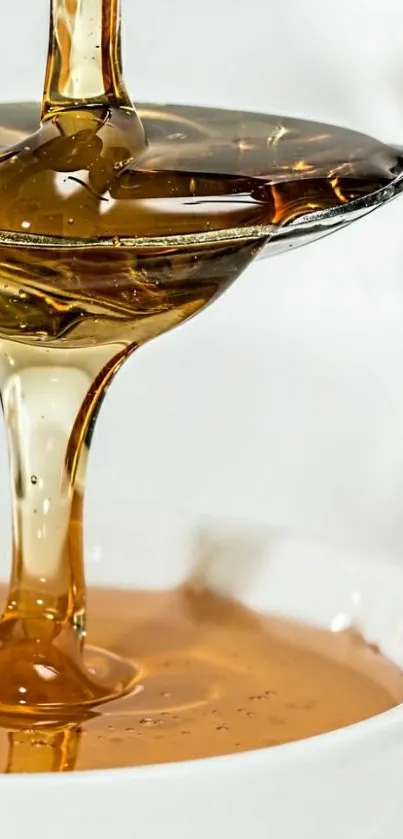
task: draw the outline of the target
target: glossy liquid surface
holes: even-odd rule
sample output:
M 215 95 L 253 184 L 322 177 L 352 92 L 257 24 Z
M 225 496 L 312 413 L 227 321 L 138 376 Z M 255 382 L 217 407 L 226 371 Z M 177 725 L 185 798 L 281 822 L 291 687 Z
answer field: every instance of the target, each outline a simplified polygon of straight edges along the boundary
M 144 657 L 154 634 L 151 626 L 125 649 L 114 651 L 114 634 L 99 641 L 111 654 L 83 647 L 86 636 L 86 596 L 82 539 L 82 515 L 86 459 L 103 394 L 129 352 L 195 314 L 237 278 L 260 252 L 274 253 L 332 231 L 396 196 L 403 184 L 401 153 L 355 133 L 300 121 L 202 109 L 145 107 L 140 114 L 132 105 L 122 77 L 119 0 L 52 0 L 45 86 L 40 114 L 28 106 L 3 106 L 0 113 L 0 387 L 8 435 L 13 495 L 13 554 L 10 586 L 0 625 L 0 709 L 26 721 L 29 717 L 70 718 L 69 727 L 52 732 L 69 765 L 75 762 L 77 733 L 74 720 L 114 696 L 130 703 L 141 672 L 133 658 Z M 231 659 L 228 623 L 237 635 L 237 614 L 233 621 L 225 603 L 215 605 L 203 598 L 186 602 L 200 611 L 200 625 L 223 622 L 228 628 L 191 668 L 178 675 L 177 703 L 188 706 L 187 692 L 207 690 L 207 681 L 240 704 L 231 666 L 217 666 L 217 649 Z M 235 729 L 241 748 L 253 748 L 259 740 L 242 741 L 244 728 L 234 723 L 234 708 L 225 706 L 215 732 Z M 243 649 L 245 684 L 252 695 L 260 696 L 246 659 L 255 660 L 254 679 L 263 666 L 257 659 L 258 637 L 253 647 Z M 217 750 L 197 717 L 192 754 L 205 746 L 212 755 Z M 165 643 L 173 630 L 182 645 L 190 632 L 177 602 L 179 626 L 166 627 Z M 121 610 L 132 640 L 130 617 L 123 603 L 109 618 L 120 626 Z M 141 726 L 152 729 L 158 726 L 147 709 Z M 169 758 L 186 756 L 176 740 Z M 149 748 L 149 760 L 165 759 Z M 291 728 L 290 739 L 307 735 Z M 135 689 L 137 702 L 147 694 Z M 21 733 L 23 751 L 30 747 Z M 323 730 L 335 724 L 326 718 Z
M 73 722 L 16 729 L 3 718 L 0 733 L 0 767 L 7 772 L 70 771 L 74 769 L 96 769 L 177 761 L 232 753 L 281 744 L 340 728 L 391 708 L 403 700 L 403 674 L 352 631 L 332 633 L 270 617 L 261 616 L 209 592 L 187 588 L 169 592 L 89 591 L 89 642 L 111 650 L 137 665 L 138 674 L 132 695 L 96 709 L 92 717 Z
M 273 254 L 329 232 L 390 198 L 401 189 L 402 160 L 400 152 L 354 132 L 305 121 L 200 108 L 144 106 L 139 112 L 147 143 L 136 162 L 129 162 L 132 115 L 125 110 L 85 110 L 60 114 L 34 134 L 40 111 L 33 105 L 5 105 L 0 108 L 0 145 L 14 144 L 0 162 L 0 335 L 20 341 L 70 348 L 112 343 L 134 347 L 179 323 L 210 302 L 234 280 L 260 251 Z
M 32 104 L 5 104 L 0 107 L 0 146 L 5 147 L 0 166 L 0 230 L 17 235 L 50 236 L 70 242 L 78 239 L 88 243 L 119 239 L 140 240 L 170 239 L 173 245 L 178 237 L 217 238 L 217 234 L 235 238 L 246 229 L 258 236 L 300 235 L 301 226 L 316 224 L 318 234 L 322 215 L 327 214 L 328 229 L 339 222 L 358 207 L 364 210 L 390 199 L 403 174 L 402 152 L 361 134 L 335 126 L 279 116 L 185 106 L 142 105 L 137 109 L 147 142 L 134 162 L 131 156 L 132 115 L 125 110 L 76 110 L 44 123 L 38 132 L 39 106 Z

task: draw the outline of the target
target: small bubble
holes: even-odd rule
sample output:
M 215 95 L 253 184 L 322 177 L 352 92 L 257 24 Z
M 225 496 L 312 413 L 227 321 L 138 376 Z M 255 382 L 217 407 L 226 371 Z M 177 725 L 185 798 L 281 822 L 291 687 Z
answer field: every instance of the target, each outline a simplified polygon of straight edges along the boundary
M 69 226 L 70 225 L 74 224 L 74 219 L 72 218 L 68 218 L 67 223 L 68 221 Z
M 36 475 L 31 475 L 30 481 L 31 479 L 31 484 L 36 485 L 38 481 L 38 479 Z
M 247 712 L 247 717 L 250 718 L 254 717 L 255 716 L 254 712 Z
M 135 729 L 131 727 L 129 727 L 125 729 L 127 733 L 134 733 Z
M 119 237 L 117 236 L 116 235 L 113 239 L 113 243 L 114 247 L 120 247 L 121 245 L 121 241 Z
M 187 736 L 191 733 L 187 730 L 182 730 L 181 733 L 183 736 Z
M 140 724 L 144 727 L 153 727 L 157 725 L 158 721 L 150 717 L 147 717 L 140 720 Z
M 228 727 L 229 726 L 224 723 L 221 724 L 217 726 L 216 725 L 216 730 L 219 731 L 225 731 L 229 730 Z
M 285 719 L 276 715 L 274 715 L 270 717 L 272 723 L 277 726 L 281 726 L 285 724 Z
M 163 691 L 162 693 L 161 691 L 161 697 L 165 698 L 169 698 L 171 697 L 171 693 L 167 691 Z

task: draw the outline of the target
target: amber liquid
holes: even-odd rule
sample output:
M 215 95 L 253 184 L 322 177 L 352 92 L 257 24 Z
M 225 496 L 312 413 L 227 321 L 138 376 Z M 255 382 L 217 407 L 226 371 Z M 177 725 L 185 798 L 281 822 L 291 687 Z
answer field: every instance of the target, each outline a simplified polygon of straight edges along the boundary
M 389 709 L 403 700 L 403 674 L 353 631 L 332 633 L 257 614 L 207 591 L 187 587 L 173 592 L 89 591 L 89 641 L 136 663 L 139 672 L 131 695 L 101 707 L 64 725 L 58 722 L 16 727 L 14 720 L 3 719 L 0 734 L 0 767 L 6 772 L 70 771 L 74 769 L 97 769 L 179 761 L 269 747 L 338 729 Z
M 399 151 L 354 132 L 305 121 L 196 108 L 146 106 L 139 111 L 148 144 L 139 152 L 131 146 L 132 121 L 136 129 L 138 117 L 125 109 L 89 108 L 64 112 L 46 120 L 33 135 L 39 112 L 34 106 L 3 106 L 0 115 L 0 147 L 15 139 L 18 143 L 0 156 L 0 336 L 16 341 L 56 348 L 88 348 L 106 343 L 133 348 L 186 319 L 216 298 L 262 250 L 268 256 L 326 234 L 395 196 L 403 187 L 403 159 Z
M 48 771 L 184 759 L 260 747 L 325 731 L 382 711 L 401 700 L 401 674 L 353 636 L 333 636 L 257 617 L 206 592 L 197 595 L 189 589 L 165 595 L 108 592 L 90 597 L 90 647 L 86 643 L 87 608 L 82 541 L 82 514 L 86 459 L 102 397 L 122 362 L 133 350 L 200 311 L 237 278 L 261 251 L 275 252 L 334 230 L 399 193 L 403 184 L 400 152 L 353 133 L 300 121 L 189 108 L 133 108 L 123 83 L 118 2 L 110 0 L 78 4 L 60 0 L 52 3 L 49 52 L 40 124 L 31 108 L 4 107 L 0 115 L 0 386 L 9 442 L 13 498 L 13 557 L 11 579 L 0 625 L 0 706 L 3 716 L 7 771 Z

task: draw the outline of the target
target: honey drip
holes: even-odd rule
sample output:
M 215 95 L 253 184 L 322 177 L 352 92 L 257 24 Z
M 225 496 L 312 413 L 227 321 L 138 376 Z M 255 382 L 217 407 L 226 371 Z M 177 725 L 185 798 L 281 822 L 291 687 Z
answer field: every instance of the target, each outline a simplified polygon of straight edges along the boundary
M 4 106 L 0 111 L 0 387 L 9 444 L 13 510 L 13 559 L 10 585 L 0 623 L 0 709 L 10 723 L 8 772 L 26 765 L 60 771 L 74 767 L 82 728 L 104 718 L 97 706 L 119 696 L 133 714 L 142 667 L 141 643 L 147 647 L 147 637 L 133 621 L 133 643 L 110 652 L 112 635 L 87 646 L 82 510 L 88 449 L 104 393 L 124 360 L 138 347 L 196 314 L 226 289 L 260 253 L 277 253 L 335 230 L 399 194 L 403 184 L 401 152 L 358 134 L 302 121 L 202 109 L 145 107 L 136 111 L 123 82 L 119 0 L 52 0 L 48 59 L 39 127 L 35 108 Z M 180 750 L 175 739 L 169 757 L 216 753 L 217 745 Z M 46 716 L 47 724 L 35 745 L 40 758 L 31 760 L 29 724 L 36 730 Z M 111 626 L 115 626 L 121 603 L 110 594 Z M 368 714 L 391 704 L 384 694 L 369 707 Z M 259 738 L 239 738 L 239 748 L 259 746 Z M 196 604 L 178 593 L 180 610 Z M 211 602 L 198 604 L 207 622 Z M 149 752 L 156 760 L 165 759 L 158 750 Z M 223 617 L 233 607 L 221 602 Z M 122 754 L 120 763 L 137 761 Z M 134 596 L 134 611 L 143 603 Z M 87 763 L 98 765 L 99 753 Z M 307 735 L 302 727 L 295 737 Z

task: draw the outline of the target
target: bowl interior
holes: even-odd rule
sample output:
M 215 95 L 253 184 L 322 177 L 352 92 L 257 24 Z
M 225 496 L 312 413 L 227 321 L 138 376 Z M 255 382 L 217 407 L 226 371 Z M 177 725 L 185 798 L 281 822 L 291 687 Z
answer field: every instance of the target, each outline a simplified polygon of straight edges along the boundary
M 171 588 L 190 580 L 195 580 L 258 611 L 295 619 L 336 632 L 352 627 L 358 630 L 368 642 L 376 644 L 388 658 L 403 668 L 403 573 L 400 567 L 384 561 L 380 555 L 361 552 L 345 543 L 336 544 L 315 538 L 279 530 L 254 522 L 152 511 L 134 514 L 128 499 L 126 506 L 119 509 L 119 540 L 117 544 L 115 529 L 109 526 L 107 511 L 94 507 L 91 511 L 87 552 L 88 580 L 93 585 L 113 585 L 145 589 Z

